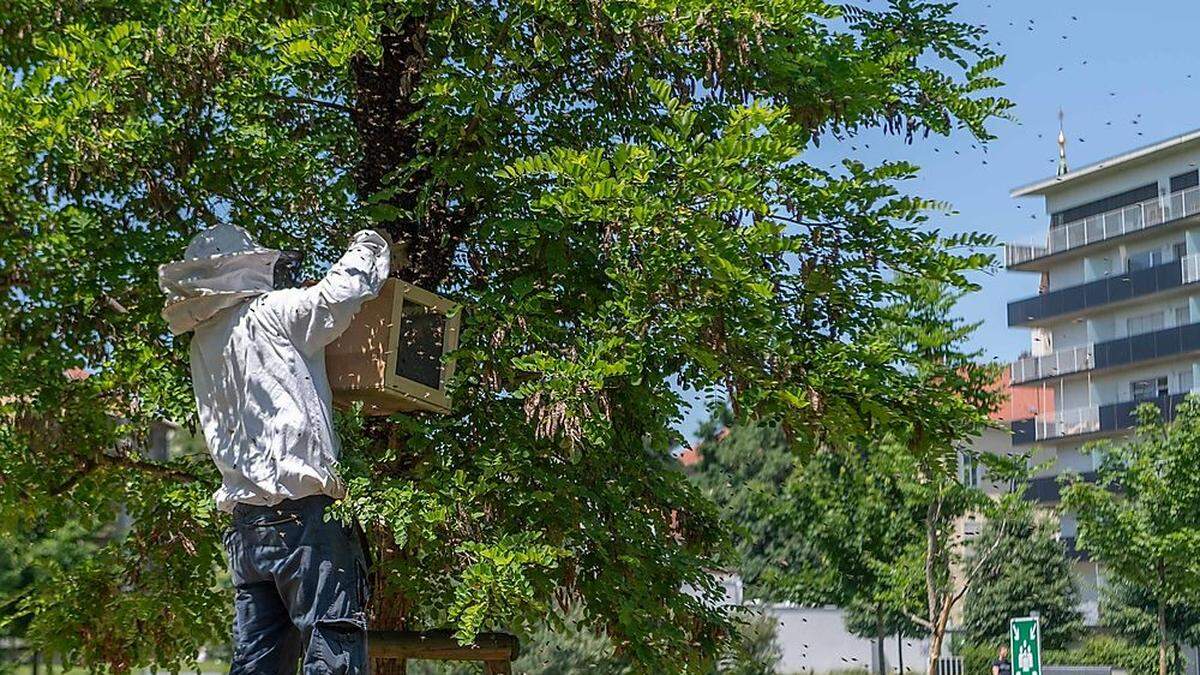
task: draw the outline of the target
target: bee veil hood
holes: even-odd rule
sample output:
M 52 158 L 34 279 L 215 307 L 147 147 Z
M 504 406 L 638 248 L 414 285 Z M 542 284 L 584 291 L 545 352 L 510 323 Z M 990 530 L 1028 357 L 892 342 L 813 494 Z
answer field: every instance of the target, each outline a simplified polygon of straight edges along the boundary
M 274 268 L 281 255 L 280 251 L 261 247 L 244 228 L 224 222 L 200 232 L 189 243 L 182 261 L 167 263 L 159 267 L 159 285 L 167 297 L 161 316 L 168 322 L 172 334 L 177 335 L 190 331 L 222 310 L 239 304 L 245 300 L 271 291 L 274 287 Z

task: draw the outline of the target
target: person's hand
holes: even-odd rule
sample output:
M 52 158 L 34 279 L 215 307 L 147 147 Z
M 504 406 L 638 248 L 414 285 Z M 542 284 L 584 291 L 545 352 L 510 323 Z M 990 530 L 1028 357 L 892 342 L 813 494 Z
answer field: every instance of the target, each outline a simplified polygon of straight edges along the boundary
M 390 249 L 394 248 L 395 244 L 392 236 L 390 232 L 383 228 L 374 228 L 373 231 L 381 237 L 387 244 Z

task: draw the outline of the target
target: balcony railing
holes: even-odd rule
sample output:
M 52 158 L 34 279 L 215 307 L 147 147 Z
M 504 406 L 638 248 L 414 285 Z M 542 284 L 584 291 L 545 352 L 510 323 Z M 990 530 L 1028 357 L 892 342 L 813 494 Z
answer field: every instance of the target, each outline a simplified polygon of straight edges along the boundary
M 1190 323 L 1095 343 L 1062 349 L 1047 355 L 1021 358 L 1010 365 L 1010 380 L 1014 385 L 1091 370 L 1098 370 L 1174 356 L 1200 350 L 1200 323 Z
M 1093 367 L 1092 346 L 1089 344 L 1055 351 L 1049 355 L 1025 357 L 1014 362 L 1010 367 L 1011 382 L 1015 384 L 1088 370 Z
M 1012 243 L 1006 245 L 1005 254 L 1006 266 L 1013 266 L 1087 245 L 1160 225 L 1181 218 L 1200 213 L 1200 186 L 1172 193 L 1165 197 L 1156 197 L 1137 203 L 1051 228 L 1047 236 L 1033 243 Z
M 1200 254 L 1191 254 L 1181 258 L 1181 279 L 1183 284 L 1190 284 L 1200 280 Z
M 1035 420 L 1036 434 L 1035 440 L 1043 440 L 1100 431 L 1100 417 L 1099 408 L 1094 406 L 1063 410 L 1037 416 Z
M 1181 392 L 1138 401 L 1125 401 L 1112 404 L 1071 409 L 1040 415 L 1032 419 L 1018 420 L 1011 423 L 1014 445 L 1028 444 L 1039 441 L 1098 432 L 1110 432 L 1133 428 L 1137 424 L 1136 409 L 1145 403 L 1153 403 L 1158 407 L 1166 421 L 1173 419 L 1177 409 L 1189 392 Z
M 1200 280 L 1200 256 L 1191 255 L 1156 266 L 1107 277 L 1086 283 L 1059 289 L 1009 303 L 1008 308 L 1008 326 L 1018 326 L 1094 308 L 1112 303 L 1148 295 L 1183 285 L 1184 269 L 1188 270 L 1188 284 Z
M 1093 369 L 1104 369 L 1163 358 L 1200 350 L 1200 323 L 1190 323 L 1094 344 L 1092 351 Z

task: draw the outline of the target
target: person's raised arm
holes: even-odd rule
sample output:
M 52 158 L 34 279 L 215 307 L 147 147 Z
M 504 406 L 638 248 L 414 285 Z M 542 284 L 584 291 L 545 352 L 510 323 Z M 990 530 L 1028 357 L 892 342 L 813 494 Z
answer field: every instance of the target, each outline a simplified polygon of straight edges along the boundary
M 289 294 L 281 308 L 287 330 L 294 344 L 305 353 L 312 354 L 323 348 L 344 332 L 363 303 L 377 296 L 389 274 L 391 245 L 379 232 L 364 230 L 355 234 L 347 251 L 316 284 Z

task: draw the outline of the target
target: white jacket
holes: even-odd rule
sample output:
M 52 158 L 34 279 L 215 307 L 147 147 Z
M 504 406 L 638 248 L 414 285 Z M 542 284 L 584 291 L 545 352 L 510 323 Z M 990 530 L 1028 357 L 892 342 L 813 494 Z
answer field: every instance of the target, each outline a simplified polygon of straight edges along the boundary
M 236 503 L 268 505 L 316 494 L 343 497 L 345 488 L 336 471 L 340 443 L 333 432 L 331 394 L 324 363 L 324 347 L 346 329 L 363 302 L 377 296 L 389 271 L 389 246 L 379 234 L 369 231 L 357 232 L 348 250 L 320 282 L 310 287 L 273 290 L 273 271 L 280 252 L 259 247 L 244 230 L 232 225 L 219 225 L 199 234 L 189 246 L 184 261 L 160 266 L 160 286 L 169 297 L 163 313 L 175 334 L 194 330 L 190 353 L 193 383 L 202 430 L 224 483 L 214 496 L 220 509 L 231 511 Z

